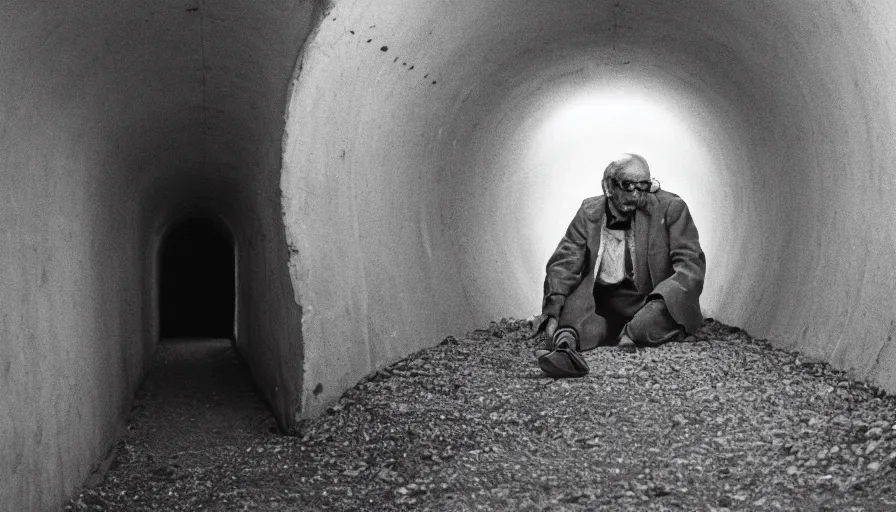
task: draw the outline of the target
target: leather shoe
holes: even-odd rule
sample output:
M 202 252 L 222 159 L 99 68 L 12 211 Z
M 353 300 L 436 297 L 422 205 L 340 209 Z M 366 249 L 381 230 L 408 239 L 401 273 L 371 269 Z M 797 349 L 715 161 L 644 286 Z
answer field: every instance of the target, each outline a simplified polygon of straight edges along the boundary
M 548 376 L 557 378 L 582 377 L 590 371 L 587 363 L 576 350 L 578 336 L 576 329 L 569 327 L 564 327 L 557 330 L 551 340 L 545 340 L 536 347 L 534 351 L 538 365 Z

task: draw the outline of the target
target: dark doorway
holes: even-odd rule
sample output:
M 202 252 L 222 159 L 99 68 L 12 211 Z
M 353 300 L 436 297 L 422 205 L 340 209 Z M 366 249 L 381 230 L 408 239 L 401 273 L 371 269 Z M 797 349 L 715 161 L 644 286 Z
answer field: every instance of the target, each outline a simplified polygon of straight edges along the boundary
M 162 242 L 160 282 L 160 337 L 165 338 L 233 338 L 234 332 L 235 297 L 235 254 L 233 237 L 227 228 L 220 223 L 207 218 L 190 218 L 175 223 L 168 230 Z

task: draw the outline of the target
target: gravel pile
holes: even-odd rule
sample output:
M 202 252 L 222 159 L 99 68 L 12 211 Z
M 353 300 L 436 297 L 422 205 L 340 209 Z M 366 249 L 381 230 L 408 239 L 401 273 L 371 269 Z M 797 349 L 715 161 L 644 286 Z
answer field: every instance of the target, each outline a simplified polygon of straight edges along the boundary
M 780 351 L 742 331 L 710 320 L 689 340 L 628 354 L 606 346 L 585 354 L 592 373 L 579 380 L 546 379 L 531 358 L 532 331 L 526 322 L 506 319 L 460 338 L 452 337 L 372 375 L 349 391 L 322 417 L 303 423 L 293 437 L 272 433 L 269 415 L 257 411 L 240 420 L 239 435 L 207 445 L 194 431 L 186 449 L 176 440 L 178 429 L 169 425 L 164 438 L 183 449 L 164 451 L 145 440 L 146 432 L 159 432 L 158 422 L 213 406 L 192 400 L 144 401 L 121 444 L 118 459 L 100 484 L 81 493 L 66 510 L 832 510 L 896 510 L 896 399 L 797 354 Z M 165 407 L 184 409 L 175 415 L 155 411 Z

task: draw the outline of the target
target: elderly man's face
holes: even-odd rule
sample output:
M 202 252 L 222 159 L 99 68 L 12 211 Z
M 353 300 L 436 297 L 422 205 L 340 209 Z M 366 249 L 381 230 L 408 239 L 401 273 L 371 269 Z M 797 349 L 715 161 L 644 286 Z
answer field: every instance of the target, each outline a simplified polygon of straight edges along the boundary
M 615 178 L 609 178 L 605 184 L 607 195 L 615 208 L 621 213 L 629 213 L 645 206 L 647 192 L 639 189 L 646 186 L 648 190 L 651 177 L 648 169 L 636 161 L 632 161 L 625 167 L 617 172 Z

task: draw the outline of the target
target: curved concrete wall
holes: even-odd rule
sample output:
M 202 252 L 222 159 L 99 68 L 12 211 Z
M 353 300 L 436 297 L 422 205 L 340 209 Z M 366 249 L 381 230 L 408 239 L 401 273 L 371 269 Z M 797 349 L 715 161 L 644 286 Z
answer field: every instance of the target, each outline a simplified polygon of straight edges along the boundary
M 895 96 L 889 86 L 896 78 L 891 44 L 896 34 L 896 8 L 885 2 L 710 1 L 666 2 L 657 0 L 440 2 L 344 0 L 336 3 L 308 45 L 293 90 L 288 120 L 282 184 L 288 241 L 299 250 L 291 260 L 293 284 L 304 311 L 305 366 L 304 411 L 311 415 L 364 373 L 441 337 L 504 316 L 524 317 L 538 312 L 544 264 L 582 198 L 599 194 L 599 174 L 613 152 L 636 151 L 646 155 L 665 188 L 681 194 L 692 206 L 709 262 L 704 304 L 707 314 L 825 360 L 896 391 L 893 212 Z M 640 139 L 637 121 L 627 127 L 630 137 L 617 137 L 614 115 L 636 119 L 638 114 L 612 113 L 613 104 L 643 105 Z M 582 121 L 587 138 L 557 124 L 601 98 L 603 104 Z

